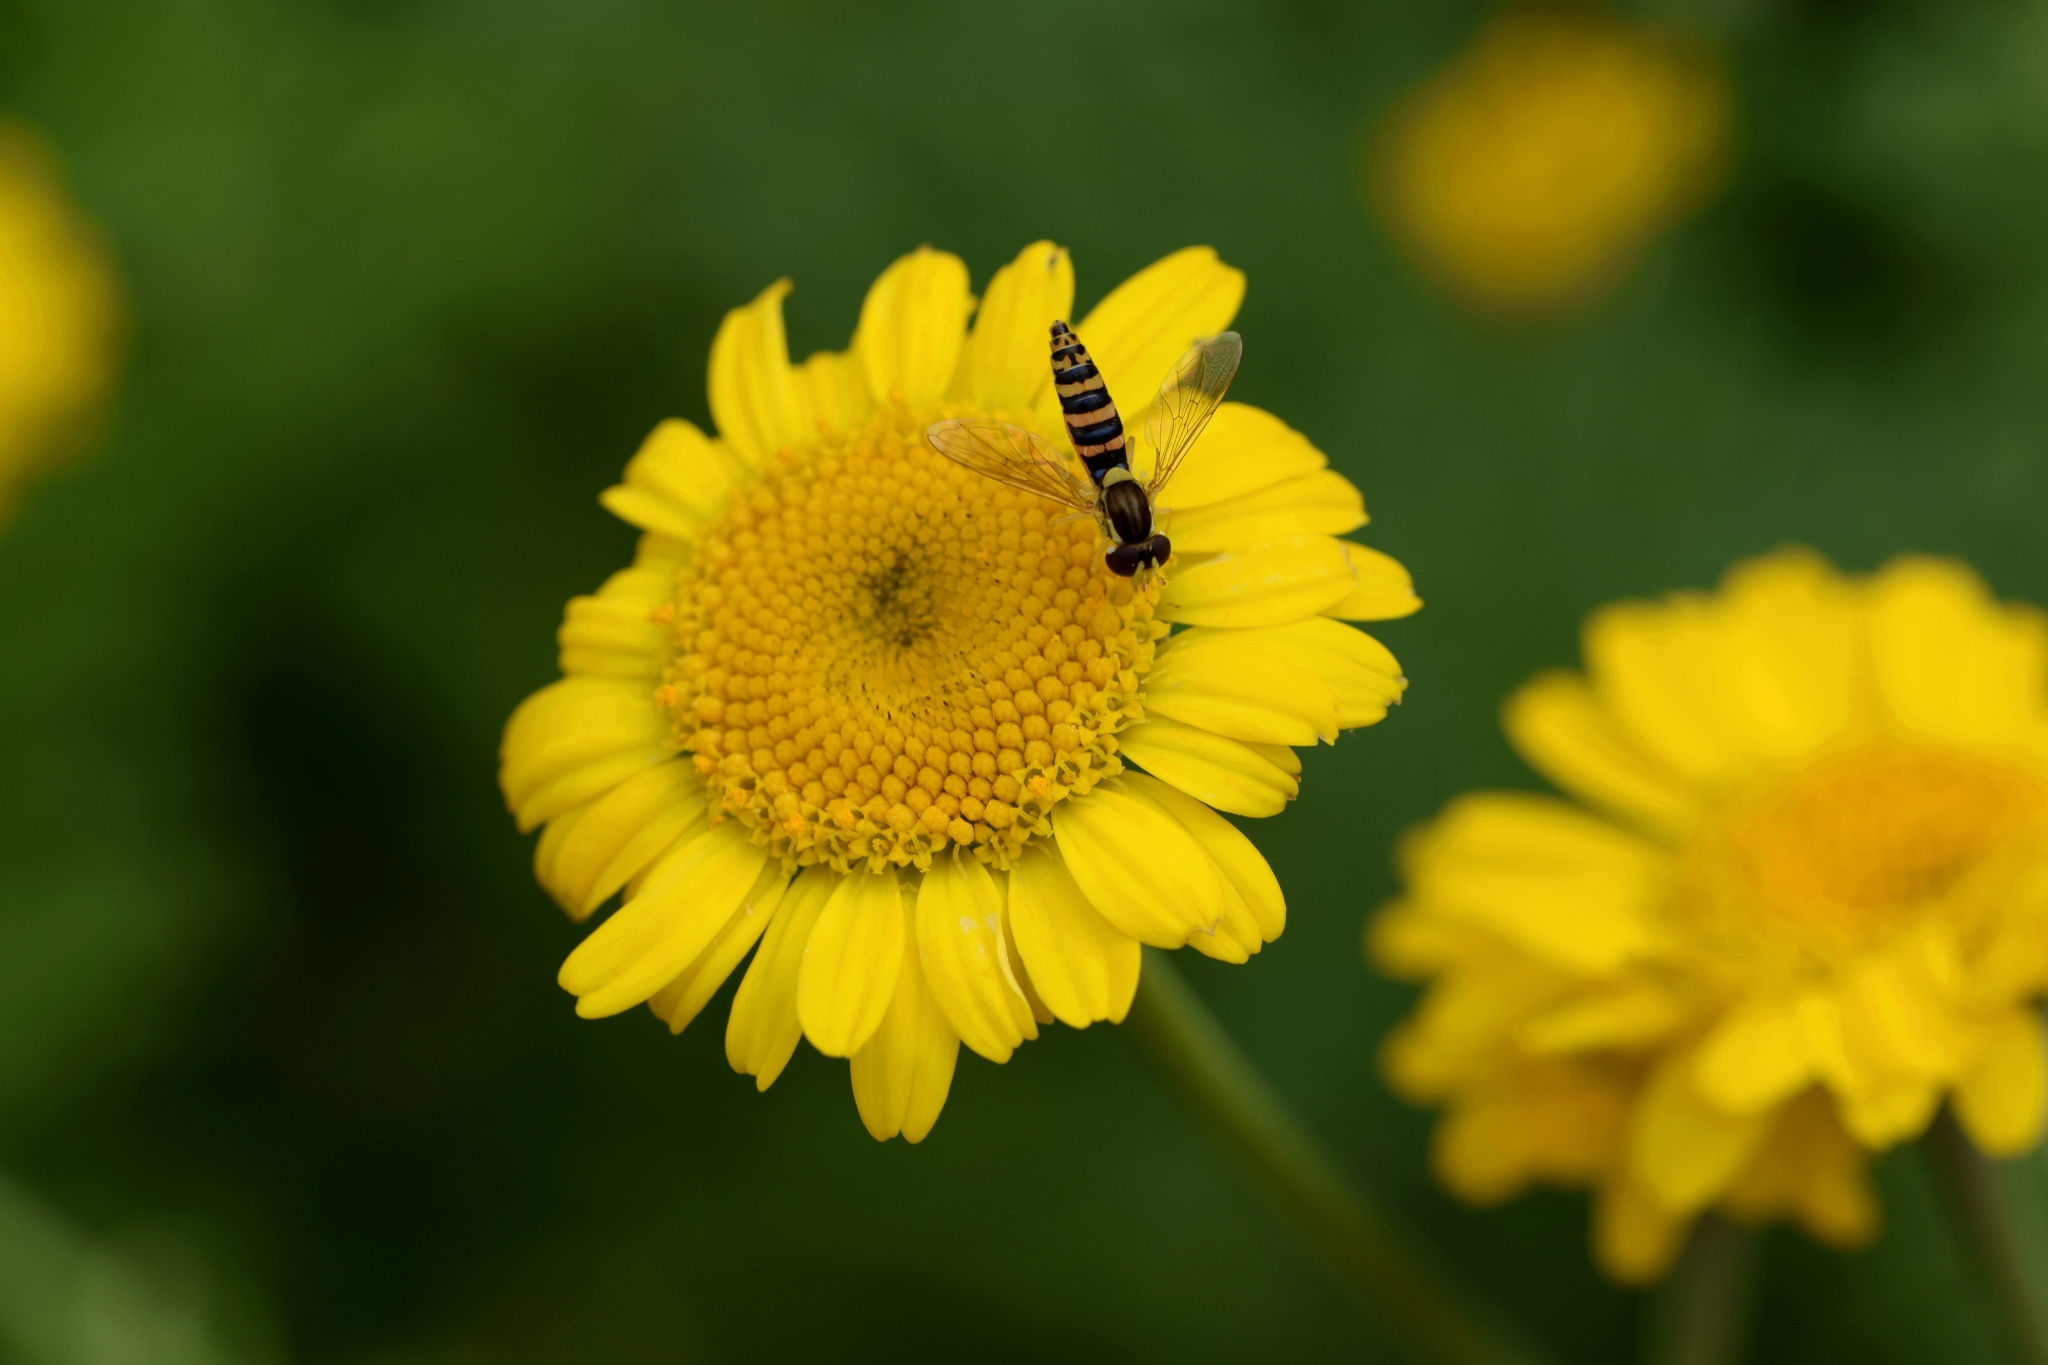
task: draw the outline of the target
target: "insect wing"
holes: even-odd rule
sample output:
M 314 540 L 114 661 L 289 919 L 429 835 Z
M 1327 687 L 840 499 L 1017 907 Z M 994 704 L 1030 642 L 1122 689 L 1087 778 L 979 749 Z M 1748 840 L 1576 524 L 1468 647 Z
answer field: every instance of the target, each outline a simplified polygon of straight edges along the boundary
M 1225 332 L 1197 343 L 1177 362 L 1155 398 L 1146 422 L 1145 436 L 1155 455 L 1154 469 L 1147 491 L 1155 496 L 1164 487 L 1213 416 L 1236 374 L 1242 355 L 1242 338 L 1234 332 Z
M 1094 508 L 1093 492 L 1063 465 L 1054 449 L 1038 436 L 1012 424 L 950 419 L 933 424 L 927 431 L 927 440 L 940 454 L 971 471 L 1013 487 L 1082 511 Z

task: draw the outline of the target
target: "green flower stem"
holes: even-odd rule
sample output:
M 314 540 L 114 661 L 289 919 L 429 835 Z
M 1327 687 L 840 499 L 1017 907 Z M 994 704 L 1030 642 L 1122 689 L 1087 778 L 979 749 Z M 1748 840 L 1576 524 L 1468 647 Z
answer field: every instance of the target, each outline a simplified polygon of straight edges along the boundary
M 1921 1140 L 1921 1149 L 1947 1197 L 1957 1226 L 2000 1302 L 2019 1357 L 2030 1365 L 2048 1365 L 2048 1289 L 2031 1270 L 2023 1253 L 2011 1199 L 1996 1167 L 1980 1152 L 1946 1107 Z
M 1711 1212 L 1699 1217 L 1677 1266 L 1659 1292 L 1646 1359 L 1654 1365 L 1732 1365 L 1743 1358 L 1751 1300 L 1754 1233 Z
M 1200 1000 L 1167 954 L 1147 947 L 1135 1003 L 1125 1025 L 1161 1073 L 1225 1135 L 1308 1230 L 1353 1287 L 1418 1351 L 1420 1358 L 1455 1365 L 1548 1365 L 1546 1356 L 1484 1310 L 1441 1261 L 1399 1230 L 1370 1197 L 1350 1180 Z

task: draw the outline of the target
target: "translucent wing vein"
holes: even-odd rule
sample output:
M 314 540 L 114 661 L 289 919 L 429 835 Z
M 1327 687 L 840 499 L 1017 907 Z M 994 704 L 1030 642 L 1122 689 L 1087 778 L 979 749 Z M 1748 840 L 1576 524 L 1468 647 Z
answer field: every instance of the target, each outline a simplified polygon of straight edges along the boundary
M 1066 468 L 1053 448 L 1039 436 L 1011 424 L 950 419 L 933 424 L 927 431 L 927 440 L 940 454 L 971 471 L 1024 491 L 1081 511 L 1094 508 L 1093 489 Z
M 1146 440 L 1156 454 L 1154 470 L 1147 491 L 1156 496 L 1168 481 L 1214 415 L 1237 372 L 1242 353 L 1241 337 L 1232 331 L 1198 342 L 1177 362 L 1155 398 L 1146 422 Z

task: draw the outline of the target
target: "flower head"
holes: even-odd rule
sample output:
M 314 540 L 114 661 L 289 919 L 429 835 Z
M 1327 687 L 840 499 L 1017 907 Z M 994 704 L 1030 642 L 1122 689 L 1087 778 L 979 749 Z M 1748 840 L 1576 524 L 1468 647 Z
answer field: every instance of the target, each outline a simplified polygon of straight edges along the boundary
M 1398 109 L 1383 131 L 1374 172 L 1376 195 L 1389 222 L 1423 266 L 1454 292 L 1486 311 L 1515 314 L 1551 311 L 1610 281 L 1643 245 L 1706 197 L 1720 177 L 1728 134 L 1729 98 L 1724 77 L 1706 55 L 1657 30 L 1584 11 L 1514 10 L 1493 20 L 1472 49 Z
M 804 1036 L 826 1055 L 850 1057 L 857 1106 L 875 1136 L 922 1139 L 945 1101 L 959 1042 L 1000 1063 L 1042 1023 L 1121 1019 L 1135 990 L 1141 941 L 1242 962 L 1282 931 L 1285 900 L 1260 854 L 1218 811 L 1270 816 L 1298 791 L 1294 749 L 1379 720 L 1406 685 L 1390 653 L 1344 621 L 1403 616 L 1419 605 L 1399 564 L 1340 536 L 1365 522 L 1360 496 L 1305 439 L 1259 409 L 1227 403 L 1163 495 L 1177 557 L 1139 581 L 1110 572 L 1094 524 L 940 457 L 924 433 L 945 417 L 1000 419 L 1063 443 L 1047 338 L 1074 292 L 1068 254 L 1041 241 L 997 274 L 977 306 L 958 258 L 925 248 L 899 260 L 870 289 L 850 349 L 788 362 L 779 283 L 728 316 L 711 349 L 712 437 L 681 420 L 659 425 L 602 502 L 644 533 L 634 565 L 570 605 L 560 634 L 562 678 L 522 703 L 506 727 L 500 782 L 523 829 L 542 825 L 537 876 L 574 919 L 623 900 L 570 956 L 559 978 L 591 1018 L 646 1003 L 679 1031 L 753 950 L 727 1026 L 728 1059 L 765 1089 Z M 1078 325 L 1105 380 L 1135 419 L 1188 344 L 1229 324 L 1244 282 L 1206 249 L 1187 249 L 1127 280 Z
M 1386 1046 L 1389 1080 L 1414 1099 L 1446 1106 L 1434 1149 L 1439 1176 L 1458 1194 L 1484 1203 L 1539 1180 L 1596 1187 L 1595 1251 L 1611 1274 L 1634 1281 L 1660 1275 L 1692 1217 L 1711 1207 L 1748 1220 L 1790 1217 L 1827 1242 L 1854 1245 L 1875 1234 L 1879 1212 L 1866 1181 L 1867 1154 L 1919 1133 L 1946 1097 L 1979 1146 L 2001 1155 L 2029 1148 L 2041 1133 L 2048 1078 L 2035 1002 L 2048 987 L 2048 623 L 2033 609 L 1995 604 L 1969 570 L 1953 562 L 1903 557 L 1868 579 L 1844 578 L 1811 553 L 1792 550 L 1735 567 L 1717 594 L 1609 606 L 1585 628 L 1586 673 L 1539 676 L 1508 703 L 1507 733 L 1532 765 L 1585 804 L 1503 792 L 1463 797 L 1404 847 L 1407 896 L 1377 919 L 1368 942 L 1387 969 L 1433 983 L 1420 1009 Z
M 10 514 L 23 486 L 77 441 L 79 425 L 94 414 L 111 384 L 118 347 L 119 307 L 111 269 L 95 236 L 65 192 L 47 148 L 26 128 L 0 123 L 0 520 Z

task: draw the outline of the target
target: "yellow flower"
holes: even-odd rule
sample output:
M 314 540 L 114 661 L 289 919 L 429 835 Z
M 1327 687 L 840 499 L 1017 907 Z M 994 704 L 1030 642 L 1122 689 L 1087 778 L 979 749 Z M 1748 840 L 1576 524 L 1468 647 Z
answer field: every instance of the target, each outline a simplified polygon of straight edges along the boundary
M 48 149 L 25 127 L 0 123 L 0 521 L 10 515 L 23 487 L 84 434 L 81 428 L 96 412 L 112 383 L 120 328 L 118 299 L 110 267 L 95 235 L 64 192 Z
M 1707 196 L 1722 175 L 1731 110 L 1726 81 L 1711 59 L 1659 30 L 1584 12 L 1512 11 L 1493 20 L 1470 51 L 1398 108 L 1384 130 L 1375 169 L 1375 190 L 1384 215 L 1421 265 L 1455 293 L 1486 312 L 1538 314 L 1568 304 L 1616 278 L 1641 247 Z
M 1962 564 L 1903 557 L 1870 578 L 1844 578 L 1811 552 L 1788 551 L 1735 567 L 1717 594 L 1611 606 L 1591 617 L 1584 638 L 1587 673 L 1539 676 L 1508 703 L 1505 728 L 1529 763 L 1594 810 L 1548 797 L 1490 792 L 1462 797 L 1403 847 L 1407 895 L 1377 918 L 1368 944 L 1388 971 L 1433 982 L 1420 1008 L 1386 1046 L 1390 1082 L 1414 1100 L 1446 1106 L 1434 1142 L 1438 1175 L 1461 1197 L 1490 1203 L 1537 1181 L 1596 1187 L 1595 1249 L 1604 1268 L 1625 1281 L 1661 1275 L 1691 1218 L 1710 1207 L 1751 1222 L 1788 1216 L 1825 1241 L 1854 1246 L 1875 1234 L 1879 1213 L 1866 1179 L 1867 1154 L 1921 1132 L 1945 1097 L 1980 1148 L 2017 1154 L 2040 1137 L 2048 1077 L 2036 1004 L 2048 981 L 2048 624 L 2034 609 L 1997 604 Z
M 1177 557 L 1145 585 L 1108 573 L 1094 525 L 939 457 L 924 435 L 942 417 L 997 416 L 1065 443 L 1050 376 L 1049 323 L 1069 314 L 1074 282 L 1067 252 L 1040 241 L 995 275 L 977 309 L 960 259 L 925 248 L 895 262 L 869 290 L 850 349 L 788 362 L 778 284 L 727 317 L 711 349 L 709 396 L 717 437 L 675 419 L 659 425 L 601 501 L 644 533 L 634 565 L 569 605 L 560 634 L 562 678 L 521 704 L 505 731 L 500 783 L 523 830 L 542 825 L 537 877 L 578 921 L 623 892 L 623 903 L 568 957 L 559 978 L 588 1018 L 646 1003 L 679 1032 L 759 942 L 729 1015 L 727 1057 L 766 1089 L 804 1035 L 825 1055 L 849 1058 L 857 1107 L 874 1136 L 922 1139 L 944 1105 L 959 1044 L 1001 1063 L 1043 1023 L 1122 1019 L 1136 986 L 1141 942 L 1242 962 L 1282 931 L 1285 901 L 1255 847 L 1216 811 L 1270 816 L 1296 794 L 1300 766 L 1293 749 L 1381 719 L 1406 685 L 1391 654 L 1344 621 L 1402 616 L 1419 606 L 1398 563 L 1339 537 L 1366 521 L 1359 493 L 1301 436 L 1258 408 L 1227 403 L 1165 493 Z M 1156 389 L 1191 341 L 1226 328 L 1243 294 L 1243 276 L 1197 247 L 1169 256 L 1114 290 L 1077 328 L 1136 433 Z

